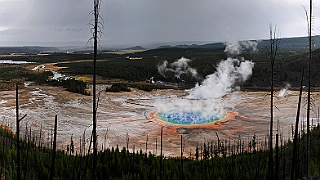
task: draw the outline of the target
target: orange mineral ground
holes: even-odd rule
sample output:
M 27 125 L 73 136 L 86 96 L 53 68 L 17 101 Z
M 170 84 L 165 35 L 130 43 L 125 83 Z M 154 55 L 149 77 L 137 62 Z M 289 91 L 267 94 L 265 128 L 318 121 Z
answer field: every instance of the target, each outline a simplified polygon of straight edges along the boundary
M 270 99 L 267 92 L 234 92 L 223 97 L 222 101 L 225 105 L 224 109 L 226 114 L 223 118 L 210 123 L 203 124 L 183 125 L 169 123 L 160 119 L 155 115 L 159 110 L 156 102 L 161 99 L 161 104 L 168 107 L 173 102 L 186 96 L 189 92 L 178 90 L 161 90 L 146 92 L 134 89 L 132 92 L 108 93 L 104 91 L 105 86 L 101 85 L 97 87 L 100 93 L 97 120 L 98 146 L 99 150 L 118 146 L 119 148 L 128 147 L 130 151 L 145 151 L 160 155 L 160 145 L 161 131 L 163 127 L 163 155 L 168 156 L 180 156 L 181 136 L 183 140 L 183 153 L 185 157 L 194 156 L 197 145 L 201 146 L 205 143 L 217 143 L 217 136 L 223 141 L 230 142 L 231 146 L 235 145 L 240 140 L 244 142 L 250 141 L 255 134 L 259 148 L 266 148 L 264 141 L 269 132 L 270 106 Z M 58 148 L 66 150 L 72 138 L 75 146 L 75 151 L 79 153 L 89 146 L 92 127 L 92 97 L 67 92 L 62 87 L 38 86 L 32 83 L 26 83 L 20 86 L 19 95 L 20 115 L 28 114 L 21 122 L 21 134 L 27 133 L 26 127 L 31 128 L 31 136 L 39 140 L 41 130 L 41 144 L 50 146 L 55 115 L 58 115 L 58 131 L 57 136 Z M 274 100 L 276 108 L 274 112 L 274 134 L 278 132 L 284 140 L 291 138 L 291 125 L 294 124 L 299 92 L 291 91 L 285 96 L 277 96 Z M 9 126 L 15 133 L 15 91 L 0 91 L 0 125 Z M 311 115 L 315 125 L 319 121 L 314 110 Z M 319 92 L 314 92 L 315 105 L 319 103 Z M 197 103 L 194 99 L 191 103 Z

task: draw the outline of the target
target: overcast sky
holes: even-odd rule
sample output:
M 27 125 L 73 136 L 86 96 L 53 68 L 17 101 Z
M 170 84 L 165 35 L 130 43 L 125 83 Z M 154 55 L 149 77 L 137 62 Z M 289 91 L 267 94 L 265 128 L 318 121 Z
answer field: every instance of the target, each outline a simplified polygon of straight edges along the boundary
M 303 7 L 309 9 L 309 0 L 103 0 L 101 6 L 101 16 L 104 21 L 104 33 L 101 38 L 101 46 L 120 44 L 141 45 L 158 42 L 195 41 L 207 41 L 212 42 L 257 39 L 266 39 L 269 35 L 269 23 L 276 24 L 281 38 L 303 36 L 307 36 L 307 25 L 306 16 Z M 90 13 L 93 7 L 93 0 L 0 0 L 0 46 L 11 45 L 43 44 L 50 42 L 70 42 L 78 45 L 85 44 L 90 37 L 90 28 L 88 24 L 92 17 Z M 318 1 L 314 1 L 314 16 L 313 35 L 319 34 L 320 26 L 319 20 L 320 12 L 320 6 Z

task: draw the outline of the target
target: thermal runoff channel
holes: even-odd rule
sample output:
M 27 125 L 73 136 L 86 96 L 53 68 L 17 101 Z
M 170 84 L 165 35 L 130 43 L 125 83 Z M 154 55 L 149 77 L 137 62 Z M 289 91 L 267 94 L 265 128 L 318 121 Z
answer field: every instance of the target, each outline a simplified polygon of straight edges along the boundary
M 212 74 L 208 75 L 202 82 L 201 84 L 197 84 L 194 88 L 187 90 L 187 95 L 183 97 L 171 96 L 173 97 L 160 98 L 156 100 L 154 105 L 157 109 L 154 115 L 159 120 L 172 125 L 203 125 L 217 122 L 227 116 L 229 111 L 236 105 L 237 97 L 235 94 L 240 84 L 249 79 L 251 75 L 254 64 L 252 61 L 241 58 L 239 59 L 231 57 L 220 61 L 216 66 L 216 71 Z M 164 76 L 166 76 L 166 72 L 173 72 L 175 77 L 179 79 L 182 74 L 187 74 L 199 79 L 197 70 L 187 65 L 191 60 L 183 57 L 170 64 L 166 61 L 158 67 L 159 73 Z M 256 50 L 256 43 L 252 42 L 239 42 L 235 43 L 231 43 L 227 44 L 225 51 L 228 55 L 240 54 L 242 50 Z

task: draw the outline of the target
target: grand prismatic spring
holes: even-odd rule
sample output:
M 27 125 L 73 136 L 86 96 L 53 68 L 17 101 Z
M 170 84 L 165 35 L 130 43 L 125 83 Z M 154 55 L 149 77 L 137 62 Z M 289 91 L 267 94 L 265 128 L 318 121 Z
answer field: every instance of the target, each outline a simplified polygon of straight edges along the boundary
M 205 124 L 212 123 L 222 118 L 225 115 L 219 115 L 221 114 L 215 115 L 217 114 L 208 115 L 200 111 L 191 112 L 193 111 L 186 112 L 184 111 L 179 112 L 175 111 L 170 111 L 172 112 L 160 112 L 156 113 L 156 116 L 162 120 L 169 123 L 180 125 L 200 125 Z

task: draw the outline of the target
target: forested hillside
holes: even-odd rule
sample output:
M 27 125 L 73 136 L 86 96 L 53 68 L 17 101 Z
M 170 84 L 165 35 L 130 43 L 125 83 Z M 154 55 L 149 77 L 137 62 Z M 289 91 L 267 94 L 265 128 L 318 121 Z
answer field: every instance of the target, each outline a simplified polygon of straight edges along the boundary
M 105 79 L 121 79 L 136 82 L 149 80 L 152 76 L 156 80 L 158 80 L 177 83 L 183 81 L 183 82 L 192 86 L 197 82 L 201 82 L 206 76 L 215 72 L 217 63 L 227 58 L 227 56 L 222 48 L 218 49 L 207 49 L 171 48 L 167 49 L 164 48 L 160 49 L 156 49 L 134 54 L 120 55 L 112 58 L 101 55 L 101 58 L 106 60 L 97 62 L 97 74 Z M 275 61 L 275 85 L 281 87 L 288 83 L 298 88 L 302 69 L 306 67 L 307 59 L 307 53 L 297 54 L 287 54 L 285 51 L 280 52 Z M 243 58 L 251 60 L 255 63 L 252 76 L 243 86 L 256 87 L 270 87 L 270 62 L 266 58 L 266 53 L 262 50 L 255 53 L 250 53 L 237 55 L 235 58 Z M 191 60 L 189 66 L 196 69 L 200 77 L 200 79 L 193 78 L 185 74 L 181 75 L 180 79 L 176 79 L 173 74 L 169 74 L 165 77 L 161 76 L 158 71 L 158 66 L 162 64 L 165 61 L 172 63 L 182 57 L 187 58 Z M 65 66 L 70 67 L 62 70 L 62 72 L 75 75 L 82 74 L 90 74 L 93 70 L 92 63 L 88 62 L 77 62 L 73 63 L 62 63 L 57 66 Z M 313 86 L 320 86 L 320 78 L 318 69 L 320 68 L 320 50 L 318 49 L 313 51 L 312 68 L 312 82 Z M 128 56 L 141 57 L 143 58 L 140 60 L 131 60 L 127 58 Z

